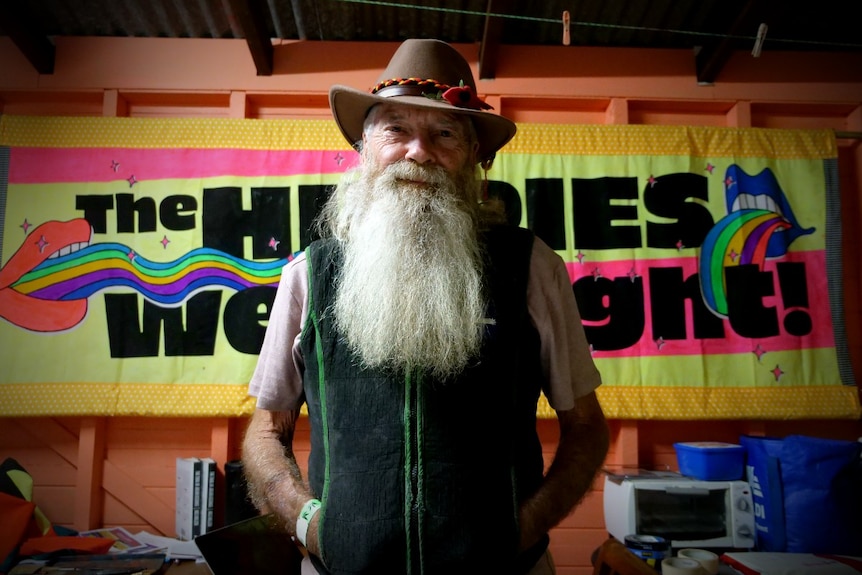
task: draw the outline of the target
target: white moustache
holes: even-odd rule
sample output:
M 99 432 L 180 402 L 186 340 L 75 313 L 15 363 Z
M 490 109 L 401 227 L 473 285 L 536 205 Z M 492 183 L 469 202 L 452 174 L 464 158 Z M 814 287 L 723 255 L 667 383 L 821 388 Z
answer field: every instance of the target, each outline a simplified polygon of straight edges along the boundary
M 382 176 L 382 180 L 387 183 L 396 183 L 400 181 L 423 183 L 430 186 L 444 186 L 452 184 L 452 177 L 447 170 L 439 166 L 427 166 L 404 160 L 401 160 L 386 167 L 383 171 Z

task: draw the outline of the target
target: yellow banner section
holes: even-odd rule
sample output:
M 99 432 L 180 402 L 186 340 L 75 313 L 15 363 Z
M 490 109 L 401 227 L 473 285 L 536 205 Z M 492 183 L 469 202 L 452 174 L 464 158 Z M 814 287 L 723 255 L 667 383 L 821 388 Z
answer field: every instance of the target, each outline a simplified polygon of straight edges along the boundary
M 0 115 L 0 145 L 31 147 L 213 148 L 305 150 L 351 149 L 332 120 L 259 120 L 216 118 L 151 119 L 146 118 L 34 117 Z M 558 154 L 591 156 L 612 155 L 691 155 L 700 157 L 829 158 L 837 156 L 837 146 L 831 130 L 787 130 L 752 128 L 722 128 L 679 126 L 580 125 L 535 124 L 518 124 L 518 133 L 499 154 Z
M 613 419 L 704 420 L 729 419 L 839 419 L 858 418 L 858 391 L 852 387 L 778 387 L 769 389 L 739 388 L 718 388 L 706 390 L 700 387 L 666 388 L 645 387 L 635 391 L 630 388 L 605 385 L 596 391 L 606 417 Z M 102 384 L 7 384 L 0 386 L 1 415 L 26 416 L 86 416 L 96 414 L 134 416 L 230 417 L 250 415 L 254 408 L 255 399 L 248 396 L 246 385 Z M 555 418 L 543 394 L 540 398 L 537 414 L 540 418 Z
M 168 119 L 130 118 L 52 117 L 1 116 L 0 121 L 0 145 L 26 147 L 134 148 L 139 149 L 185 148 L 263 150 L 326 150 L 351 149 L 333 121 L 324 120 L 259 120 L 216 118 L 172 118 Z
M 0 384 L 0 416 L 84 416 L 91 415 L 221 417 L 249 415 L 254 410 L 255 399 L 247 395 L 247 385 L 219 384 L 184 385 L 168 384 L 43 383 L 38 385 L 26 384 Z
M 582 125 L 518 124 L 518 134 L 504 149 L 503 153 L 562 154 L 589 156 L 616 155 L 683 155 L 696 157 L 777 158 L 829 158 L 837 156 L 837 145 L 831 130 L 788 130 L 749 128 L 721 128 L 681 126 L 613 125 L 586 126 Z
M 742 388 L 738 387 L 704 389 L 700 387 L 668 388 L 641 387 L 636 391 L 629 388 L 603 385 L 596 391 L 603 409 L 608 418 L 673 420 L 756 419 L 776 420 L 785 419 L 858 419 L 860 415 L 858 390 L 852 386 L 806 387 Z

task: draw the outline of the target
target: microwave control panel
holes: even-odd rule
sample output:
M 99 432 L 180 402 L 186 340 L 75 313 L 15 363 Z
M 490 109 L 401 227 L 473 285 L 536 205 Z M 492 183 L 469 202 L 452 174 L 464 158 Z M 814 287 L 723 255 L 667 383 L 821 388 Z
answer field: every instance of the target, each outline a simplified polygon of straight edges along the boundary
M 755 544 L 755 522 L 752 492 L 749 484 L 744 481 L 732 481 L 730 492 L 732 502 L 735 508 L 733 515 L 733 533 L 734 547 L 743 548 L 753 547 Z

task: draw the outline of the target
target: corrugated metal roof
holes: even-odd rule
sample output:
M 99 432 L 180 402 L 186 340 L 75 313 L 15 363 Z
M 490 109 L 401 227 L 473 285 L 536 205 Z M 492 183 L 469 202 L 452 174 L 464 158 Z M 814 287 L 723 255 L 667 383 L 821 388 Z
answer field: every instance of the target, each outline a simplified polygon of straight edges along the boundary
M 262 45 L 271 38 L 334 41 L 398 41 L 412 37 L 432 37 L 455 43 L 483 42 L 488 49 L 501 45 L 541 46 L 562 44 L 564 10 L 570 14 L 571 46 L 700 49 L 751 50 L 761 22 L 769 25 L 763 50 L 862 51 L 862 35 L 858 31 L 858 0 L 821 0 L 815 3 L 792 0 L 548 0 L 528 2 L 509 0 L 273 0 L 30 0 L 24 2 L 0 1 L 0 31 L 16 39 L 35 40 L 60 36 L 115 36 L 215 38 L 244 38 Z
M 825 0 L 815 3 L 742 0 L 554 0 L 529 2 L 470 0 L 450 1 L 382 0 L 242 0 L 260 10 L 271 38 L 340 41 L 397 41 L 412 37 L 435 37 L 451 42 L 480 42 L 488 13 L 503 19 L 502 44 L 549 45 L 562 42 L 562 11 L 570 11 L 573 45 L 676 48 L 692 47 L 731 35 L 745 45 L 757 34 L 757 25 L 730 35 L 732 24 L 745 10 L 762 10 L 762 20 L 768 24 L 770 49 L 862 50 L 862 38 L 855 12 L 860 6 L 859 1 Z M 234 19 L 231 0 L 27 0 L 21 8 L 42 32 L 49 36 L 111 36 L 225 38 L 243 38 L 244 32 Z

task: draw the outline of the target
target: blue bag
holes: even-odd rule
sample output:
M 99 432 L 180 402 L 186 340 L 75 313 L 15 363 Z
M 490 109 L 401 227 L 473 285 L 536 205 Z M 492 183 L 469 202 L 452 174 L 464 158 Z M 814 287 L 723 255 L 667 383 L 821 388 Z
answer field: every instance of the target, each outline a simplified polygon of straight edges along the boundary
M 783 495 L 779 462 L 783 440 L 776 438 L 741 436 L 740 443 L 746 450 L 746 479 L 751 487 L 755 521 L 757 550 L 780 553 L 786 549 L 786 540 Z
M 862 442 L 826 439 L 791 434 L 783 439 L 742 436 L 741 442 L 747 449 L 746 469 L 754 500 L 758 551 L 862 555 Z

